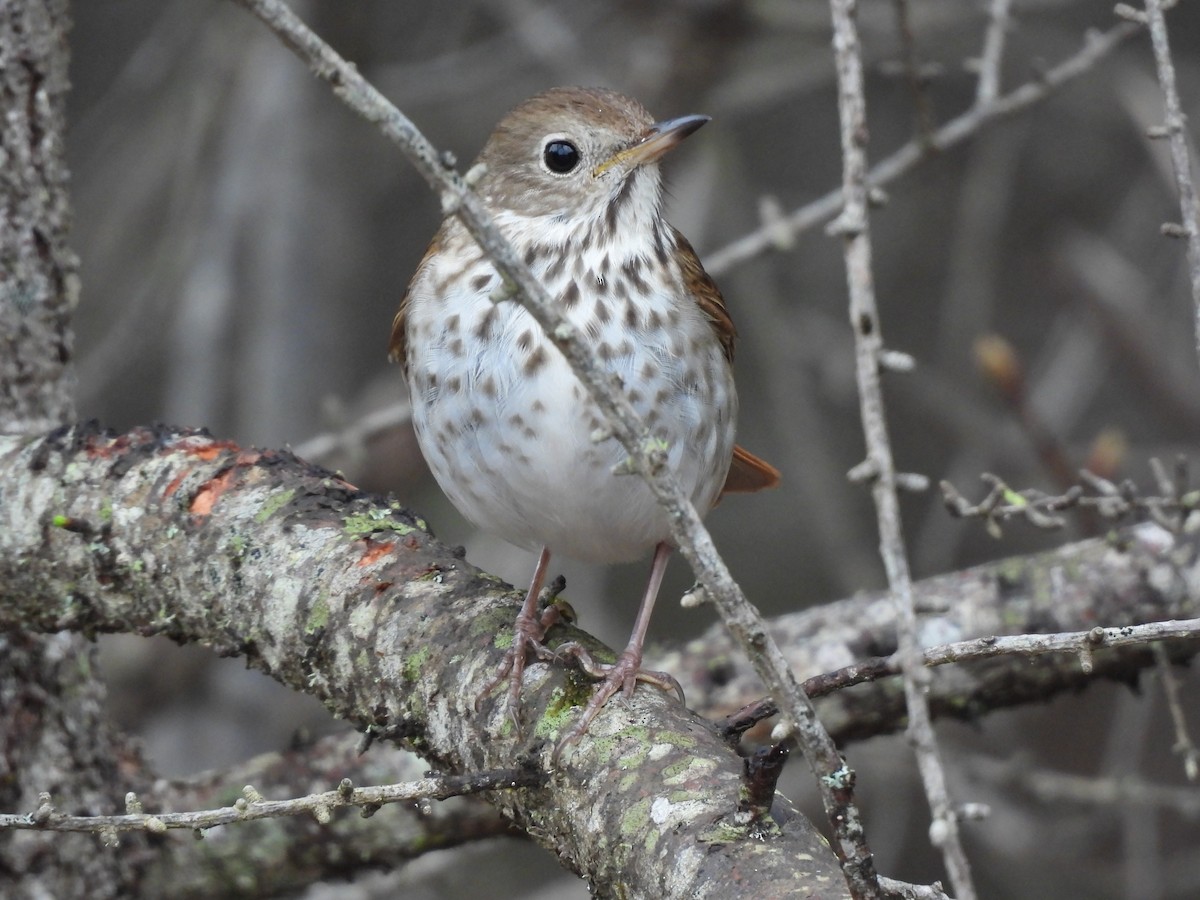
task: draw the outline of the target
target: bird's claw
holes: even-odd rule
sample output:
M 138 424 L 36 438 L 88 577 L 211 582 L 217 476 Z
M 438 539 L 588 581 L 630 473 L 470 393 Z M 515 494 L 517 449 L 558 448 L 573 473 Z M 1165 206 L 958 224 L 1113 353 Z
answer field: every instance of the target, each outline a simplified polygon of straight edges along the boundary
M 552 754 L 552 760 L 556 765 L 562 751 L 581 737 L 606 703 L 620 690 L 627 701 L 631 698 L 638 682 L 649 684 L 667 692 L 675 692 L 681 703 L 685 702 L 683 690 L 678 681 L 669 673 L 641 668 L 641 654 L 628 649 L 624 651 L 615 663 L 599 663 L 586 648 L 574 641 L 557 647 L 555 654 L 557 658 L 573 657 L 582 671 L 601 682 L 585 707 L 579 719 L 561 738 Z

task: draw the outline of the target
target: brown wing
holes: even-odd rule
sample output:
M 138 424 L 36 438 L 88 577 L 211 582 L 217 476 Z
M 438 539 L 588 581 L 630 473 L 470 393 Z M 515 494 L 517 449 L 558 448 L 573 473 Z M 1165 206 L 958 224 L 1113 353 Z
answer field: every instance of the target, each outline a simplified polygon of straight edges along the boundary
M 767 462 L 757 457 L 739 446 L 735 446 L 732 461 L 721 495 L 732 493 L 748 493 L 776 487 L 781 481 L 780 472 Z
M 423 276 L 428 260 L 440 247 L 444 233 L 440 229 L 424 254 L 402 298 L 397 312 L 394 317 L 388 347 L 388 357 L 391 362 L 400 364 L 407 376 L 406 317 L 414 287 Z
M 685 284 L 711 324 L 729 362 L 733 361 L 736 330 L 717 285 L 704 269 L 692 246 L 678 230 L 672 228 L 679 253 L 679 259 Z M 768 463 L 736 445 L 722 493 L 748 493 L 776 487 L 781 481 L 780 472 Z
M 672 228 L 678 251 L 678 259 L 685 285 L 710 323 L 727 359 L 732 363 L 736 336 L 736 329 L 727 311 L 719 288 L 705 270 L 690 243 L 677 229 Z

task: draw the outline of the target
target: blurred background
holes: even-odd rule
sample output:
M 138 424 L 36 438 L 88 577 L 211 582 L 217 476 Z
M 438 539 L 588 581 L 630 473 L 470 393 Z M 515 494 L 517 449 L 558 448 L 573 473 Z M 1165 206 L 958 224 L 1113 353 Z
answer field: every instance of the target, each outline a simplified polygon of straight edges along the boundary
M 391 493 L 421 513 L 445 542 L 466 545 L 471 562 L 525 585 L 533 558 L 473 530 L 439 494 L 404 423 L 402 377 L 385 359 L 391 316 L 439 220 L 438 202 L 393 146 L 352 114 L 252 17 L 231 4 L 167 0 L 103 0 L 76 4 L 69 144 L 84 295 L 76 320 L 80 413 L 117 430 L 158 421 L 201 426 L 242 443 L 299 449 L 368 490 Z M 714 120 L 667 161 L 671 216 L 716 275 L 739 329 L 740 442 L 783 470 L 780 491 L 727 500 L 709 519 L 717 543 L 749 596 L 771 615 L 883 585 L 871 499 L 844 476 L 863 456 L 840 245 L 817 225 L 751 258 L 732 263 L 724 248 L 773 218 L 816 200 L 841 183 L 828 7 L 824 2 L 685 0 L 596 4 L 296 0 L 292 6 L 465 169 L 500 116 L 518 101 L 555 84 L 607 85 L 637 96 L 658 117 L 707 112 Z M 917 357 L 916 373 L 888 378 L 889 420 L 899 466 L 982 497 L 981 471 L 1053 492 L 1082 464 L 1153 490 L 1148 458 L 1196 457 L 1200 386 L 1183 243 L 1160 236 L 1159 224 L 1180 218 L 1165 145 L 1144 135 L 1163 115 L 1147 37 L 1137 35 L 1062 92 L 922 163 L 887 189 L 888 202 L 872 214 L 876 283 L 887 344 Z M 1143 695 L 1105 686 L 1037 708 L 993 716 L 978 726 L 942 725 L 956 799 L 990 802 L 994 816 L 966 830 L 985 897 L 1179 898 L 1200 896 L 1200 834 L 1195 805 L 1045 801 L 1011 767 L 1183 785 L 1161 690 L 1151 678 Z M 321 708 L 202 650 L 128 638 L 105 641 L 115 712 L 167 774 L 186 774 L 285 746 L 297 729 L 337 729 Z M 925 88 L 918 98 L 900 63 L 905 54 L 894 2 L 860 2 L 873 162 L 891 155 L 924 127 L 962 114 L 973 104 L 988 3 L 912 0 L 906 9 Z M 924 883 L 942 875 L 927 840 L 928 815 L 905 742 L 891 737 L 849 747 L 881 872 Z M 543 852 L 511 841 L 470 848 L 470 867 L 433 855 L 401 875 L 327 889 L 326 895 L 451 897 L 478 892 L 469 880 L 484 871 L 489 896 L 585 898 L 587 890 Z M 997 542 L 978 524 L 950 519 L 935 491 L 903 500 L 911 560 L 917 578 L 1082 537 L 1082 526 L 1048 534 L 1015 524 Z M 1014 4 L 1000 91 L 1015 89 L 1080 50 L 1087 30 L 1113 27 L 1112 3 L 1028 0 Z M 647 565 L 598 570 L 556 558 L 583 626 L 617 645 L 627 639 Z M 1200 123 L 1200 3 L 1181 3 L 1169 18 L 1184 109 Z M 650 633 L 653 640 L 682 641 L 712 624 L 710 610 L 680 610 L 674 600 L 692 581 L 684 563 L 675 561 Z M 327 453 L 310 440 L 375 415 L 395 423 Z M 808 778 L 797 760 L 784 792 L 803 798 Z M 1193 714 L 1200 682 L 1185 674 L 1184 697 Z

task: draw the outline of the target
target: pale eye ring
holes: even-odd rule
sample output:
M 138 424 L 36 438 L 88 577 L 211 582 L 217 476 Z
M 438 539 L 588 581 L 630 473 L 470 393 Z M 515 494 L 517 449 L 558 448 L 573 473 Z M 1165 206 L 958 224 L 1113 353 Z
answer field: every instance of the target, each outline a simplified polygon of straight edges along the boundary
M 575 144 L 564 138 L 556 137 L 548 140 L 543 149 L 543 163 L 550 172 L 559 175 L 566 175 L 578 168 L 581 160 L 581 155 Z

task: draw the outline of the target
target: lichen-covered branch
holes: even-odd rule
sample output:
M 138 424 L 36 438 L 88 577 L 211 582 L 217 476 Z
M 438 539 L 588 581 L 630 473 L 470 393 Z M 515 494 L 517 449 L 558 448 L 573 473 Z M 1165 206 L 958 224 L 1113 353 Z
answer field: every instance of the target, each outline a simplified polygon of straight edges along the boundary
M 591 686 L 559 668 L 537 663 L 527 672 L 524 719 L 535 724 L 523 739 L 515 734 L 502 702 L 489 698 L 477 714 L 474 703 L 503 654 L 519 595 L 436 541 L 414 515 L 284 453 L 244 449 L 193 431 L 140 429 L 120 436 L 79 425 L 36 438 L 0 438 L 0 629 L 160 634 L 237 656 L 296 690 L 312 694 L 341 718 L 417 750 L 447 773 L 506 767 L 526 758 L 547 774 L 554 742 Z M 639 691 L 630 703 L 609 704 L 580 742 L 565 751 L 547 786 L 500 793 L 490 799 L 518 825 L 606 891 L 618 885 L 632 896 L 842 896 L 837 862 L 811 825 L 784 805 L 774 810 L 787 824 L 744 804 L 743 762 L 707 723 L 658 691 Z M 579 640 L 604 653 L 587 635 L 564 626 L 560 638 Z
M 1086 540 L 1039 554 L 1012 558 L 922 580 L 912 585 L 924 645 L 1000 636 L 1088 631 L 1098 625 L 1113 628 L 1200 617 L 1200 545 L 1195 535 L 1177 536 L 1151 522 L 1122 530 L 1116 540 Z M 1131 683 L 1154 664 L 1154 656 L 1146 645 L 1112 649 L 1099 645 L 1091 654 L 1091 672 L 1086 672 L 1077 653 L 1052 654 L 1016 664 L 1008 657 L 938 667 L 930 673 L 928 696 L 934 716 L 975 719 L 997 709 L 1049 698 L 1102 678 Z M 805 679 L 897 652 L 895 609 L 886 592 L 871 592 L 773 619 L 772 629 L 798 676 Z M 724 713 L 762 696 L 763 687 L 720 629 L 713 628 L 685 646 L 658 656 L 653 662 L 676 673 L 691 703 L 699 709 Z M 822 720 L 841 743 L 894 731 L 905 724 L 904 701 L 898 678 L 889 678 L 839 691 L 815 701 Z M 1200 651 L 1195 640 L 1164 643 L 1173 659 L 1187 660 Z
M 468 770 L 446 730 L 453 727 L 480 760 L 510 764 L 521 752 L 496 708 L 472 726 L 473 682 L 491 673 L 497 637 L 518 598 L 429 538 L 418 521 L 326 474 L 279 454 L 248 452 L 190 432 L 137 432 L 113 439 L 83 429 L 38 442 L 5 438 L 0 451 L 0 624 L 162 633 L 207 643 L 224 654 L 244 653 L 299 690 L 338 695 L 342 656 L 375 672 L 385 662 L 376 649 L 415 621 L 420 632 L 395 643 L 390 684 L 348 677 L 343 699 L 326 702 L 382 736 L 405 736 L 450 771 Z M 914 583 L 922 635 L 945 640 L 1144 623 L 1200 616 L 1200 564 L 1195 541 L 1146 523 L 1123 532 L 1121 541 L 1088 541 Z M 148 860 L 147 896 L 159 870 L 197 885 L 194 896 L 226 878 L 242 880 L 266 845 L 306 863 L 292 886 L 369 865 L 392 865 L 412 853 L 387 808 L 370 821 L 341 815 L 326 829 L 307 819 L 247 824 L 211 831 L 203 842 L 175 835 Z M 933 672 L 929 696 L 934 714 L 966 718 L 1075 689 L 1101 677 L 1130 681 L 1154 662 L 1145 648 L 1093 651 L 1091 674 L 1083 672 L 1077 653 L 1019 662 L 1004 658 L 943 667 Z M 896 650 L 894 608 L 885 594 L 866 594 L 777 619 L 771 629 L 801 679 Z M 719 626 L 699 640 L 653 661 L 678 674 L 693 705 L 715 717 L 762 695 L 763 687 Z M 302 783 L 335 785 L 342 762 L 323 767 L 301 755 L 287 756 L 272 773 L 257 765 L 187 786 L 137 786 L 147 809 L 194 809 L 231 802 L 245 782 L 271 797 Z M 654 692 L 642 692 L 655 710 L 612 704 L 596 727 L 619 715 L 621 723 L 604 729 L 602 744 L 637 760 L 639 747 L 669 810 L 687 786 L 655 765 L 684 714 Z M 821 717 L 841 742 L 893 730 L 903 724 L 904 698 L 895 678 L 842 690 L 817 702 Z M 565 757 L 566 773 L 542 793 L 521 791 L 498 805 L 517 814 L 517 823 L 561 826 L 553 797 L 614 813 L 599 797 L 583 802 L 585 758 L 608 772 L 587 740 Z M 570 698 L 541 664 L 530 672 L 538 734 L 552 736 Z M 683 732 L 703 761 L 733 797 L 738 767 L 700 721 L 684 717 Z M 494 833 L 495 819 L 438 829 L 434 842 Z M 384 765 L 350 775 L 362 784 L 409 777 Z M 639 783 L 632 801 L 643 813 L 654 807 L 655 788 Z M 1196 652 L 1195 642 L 1166 644 L 1173 659 L 1186 659 Z M 350 845 L 364 850 L 357 863 L 348 863 L 343 851 Z M 359 634 L 379 618 L 387 634 Z M 254 869 L 277 884 L 278 866 Z M 560 817 L 575 823 L 585 812 L 574 807 Z M 687 753 L 666 755 L 687 771 Z M 333 588 L 349 576 L 352 597 Z M 647 752 L 637 735 L 664 745 Z M 696 800 L 712 811 L 707 787 Z M 410 707 L 401 696 L 421 686 Z

